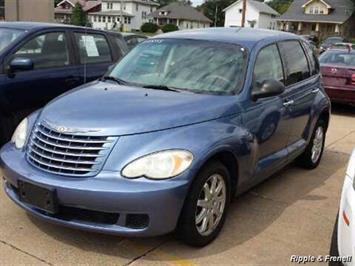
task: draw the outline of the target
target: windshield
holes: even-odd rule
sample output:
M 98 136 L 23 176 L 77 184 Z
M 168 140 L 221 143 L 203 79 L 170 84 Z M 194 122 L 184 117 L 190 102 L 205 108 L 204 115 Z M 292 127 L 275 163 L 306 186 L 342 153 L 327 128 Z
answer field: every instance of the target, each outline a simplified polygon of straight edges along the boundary
M 24 31 L 15 29 L 0 28 L 0 52 L 1 52 L 6 48 L 21 35 Z
M 350 53 L 346 51 L 342 52 L 333 52 L 329 51 L 325 53 L 324 53 L 320 56 L 319 61 L 322 64 L 335 64 L 351 66 L 355 66 L 355 53 Z
M 207 41 L 172 39 L 151 39 L 140 44 L 124 57 L 112 71 L 110 75 L 125 82 L 140 86 L 162 86 L 199 93 L 224 94 L 232 94 L 240 89 L 243 83 L 246 58 L 246 50 L 238 45 Z
M 339 37 L 331 37 L 333 38 L 329 38 L 324 41 L 324 44 L 333 44 L 338 42 L 342 42 L 343 39 Z

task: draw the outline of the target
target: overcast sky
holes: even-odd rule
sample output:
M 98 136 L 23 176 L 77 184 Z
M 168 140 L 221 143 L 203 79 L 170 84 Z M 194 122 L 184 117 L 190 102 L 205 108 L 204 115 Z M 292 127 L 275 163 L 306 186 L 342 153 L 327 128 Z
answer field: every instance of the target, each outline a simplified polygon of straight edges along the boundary
M 195 5 L 195 7 L 202 4 L 204 1 L 205 0 L 191 0 L 193 4 L 194 7 Z

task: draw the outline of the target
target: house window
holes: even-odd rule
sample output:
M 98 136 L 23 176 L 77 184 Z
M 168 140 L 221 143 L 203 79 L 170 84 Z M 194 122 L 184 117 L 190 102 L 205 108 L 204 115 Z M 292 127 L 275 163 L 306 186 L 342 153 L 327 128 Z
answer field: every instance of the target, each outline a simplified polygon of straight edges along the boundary
M 136 11 L 138 11 L 139 7 L 138 3 L 136 3 Z
M 314 12 L 313 7 L 310 7 L 309 12 L 311 14 L 315 13 Z
M 112 19 L 111 21 L 111 16 L 108 16 L 108 22 L 111 23 Z
M 146 11 L 142 11 L 142 19 L 146 19 L 147 13 L 146 15 Z
M 316 7 L 314 9 L 314 14 L 318 14 L 319 13 L 319 9 L 320 8 Z
M 104 22 L 105 24 L 106 20 L 106 16 L 103 16 L 102 18 L 102 22 Z
M 153 12 L 153 9 L 151 5 L 150 8 L 150 12 Z
M 243 10 L 241 9 L 239 9 L 239 13 L 242 13 Z
M 320 9 L 320 14 L 324 14 L 324 10 L 322 9 Z
M 98 16 L 98 22 L 102 22 L 102 17 L 100 16 Z
M 97 22 L 97 16 L 93 16 L 94 20 L 94 22 Z
M 126 3 L 123 4 L 123 9 L 126 10 Z

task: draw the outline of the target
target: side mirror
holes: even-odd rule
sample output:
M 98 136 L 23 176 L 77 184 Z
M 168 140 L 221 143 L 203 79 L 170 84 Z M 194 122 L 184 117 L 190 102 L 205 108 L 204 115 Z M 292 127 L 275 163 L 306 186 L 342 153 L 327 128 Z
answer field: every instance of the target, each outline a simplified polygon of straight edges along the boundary
M 14 58 L 10 63 L 9 65 L 11 74 L 12 73 L 18 71 L 26 71 L 33 70 L 34 66 L 32 59 L 27 58 L 23 58 L 19 57 L 18 58 Z
M 254 101 L 260 98 L 264 98 L 278 95 L 282 94 L 285 90 L 285 86 L 279 81 L 272 79 L 268 80 L 265 80 L 262 84 L 260 88 L 254 88 L 251 94 Z

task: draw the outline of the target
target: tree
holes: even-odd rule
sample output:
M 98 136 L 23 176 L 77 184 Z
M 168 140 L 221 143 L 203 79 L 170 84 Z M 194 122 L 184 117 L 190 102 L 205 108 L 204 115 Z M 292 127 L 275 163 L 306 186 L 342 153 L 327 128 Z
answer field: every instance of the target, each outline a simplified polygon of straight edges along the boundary
M 292 2 L 292 0 L 274 0 L 267 2 L 267 4 L 274 9 L 279 13 L 282 14 L 286 12 Z
M 54 3 L 55 7 L 57 7 L 57 5 L 63 0 L 55 0 Z
M 87 22 L 87 18 L 86 14 L 83 10 L 81 5 L 78 3 L 76 3 L 74 8 L 73 9 L 71 20 L 71 24 L 79 26 L 86 26 Z
M 166 25 L 162 26 L 161 30 L 165 33 L 168 32 L 176 31 L 179 30 L 178 26 L 177 26 L 174 24 L 164 24 Z
M 204 13 L 204 15 L 213 21 L 213 25 L 220 26 L 224 26 L 224 15 L 223 9 L 224 9 L 231 4 L 237 0 L 217 0 L 219 1 L 213 0 L 206 0 L 203 4 L 197 7 L 198 10 Z

